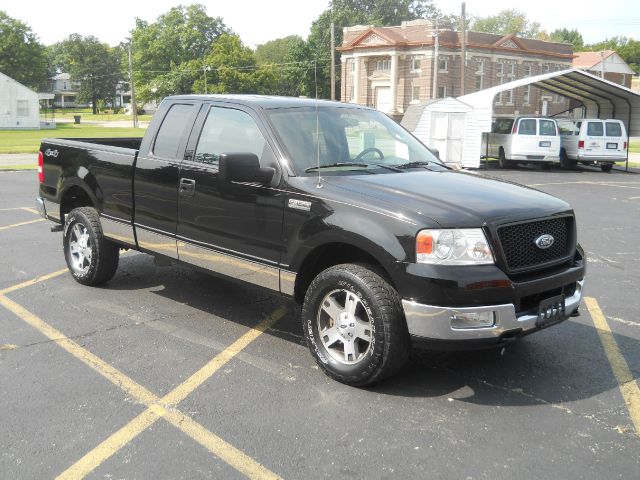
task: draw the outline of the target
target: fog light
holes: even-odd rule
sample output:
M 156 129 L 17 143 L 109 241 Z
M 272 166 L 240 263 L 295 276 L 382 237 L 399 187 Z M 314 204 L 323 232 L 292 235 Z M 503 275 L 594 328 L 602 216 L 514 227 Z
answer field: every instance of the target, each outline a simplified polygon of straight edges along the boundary
M 492 327 L 495 323 L 495 313 L 492 311 L 486 311 L 484 312 L 470 312 L 464 313 L 458 312 L 451 315 L 451 327 L 454 329 L 466 329 L 485 328 Z

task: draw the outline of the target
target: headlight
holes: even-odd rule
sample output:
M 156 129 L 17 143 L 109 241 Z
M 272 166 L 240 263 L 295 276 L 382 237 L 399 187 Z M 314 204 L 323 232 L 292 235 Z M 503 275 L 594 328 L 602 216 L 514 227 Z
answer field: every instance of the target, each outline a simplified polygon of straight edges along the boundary
M 494 258 L 482 229 L 476 228 L 472 229 L 428 229 L 420 231 L 416 238 L 416 254 L 418 263 L 423 263 L 453 265 L 482 265 L 494 263 Z

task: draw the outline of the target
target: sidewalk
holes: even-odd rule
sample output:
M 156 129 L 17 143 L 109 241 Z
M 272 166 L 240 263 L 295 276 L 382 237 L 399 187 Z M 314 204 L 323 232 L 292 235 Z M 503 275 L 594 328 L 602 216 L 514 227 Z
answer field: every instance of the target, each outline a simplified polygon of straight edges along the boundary
M 0 154 L 0 169 L 11 169 L 11 167 L 17 166 L 32 165 L 34 170 L 37 168 L 37 163 L 38 153 L 24 153 L 22 154 Z

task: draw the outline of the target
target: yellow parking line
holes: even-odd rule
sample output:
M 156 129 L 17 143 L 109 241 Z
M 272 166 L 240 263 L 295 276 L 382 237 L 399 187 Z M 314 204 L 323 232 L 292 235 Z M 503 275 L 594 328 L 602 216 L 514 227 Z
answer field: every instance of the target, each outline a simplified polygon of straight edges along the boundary
M 37 283 L 51 279 L 59 276 L 69 271 L 65 268 L 49 274 L 43 275 L 10 287 L 0 290 L 0 295 L 4 295 L 11 292 L 33 285 Z
M 144 430 L 163 417 L 224 461 L 251 478 L 280 478 L 260 464 L 210 432 L 185 415 L 173 410 L 176 405 L 205 381 L 268 328 L 285 315 L 287 309 L 282 305 L 268 317 L 236 341 L 168 394 L 149 405 L 147 409 L 84 456 L 57 478 L 61 480 L 83 478 L 139 435 Z
M 191 393 L 260 335 L 285 315 L 287 307 L 281 306 L 255 327 L 251 329 L 171 392 L 164 397 L 160 398 L 121 372 L 79 345 L 29 311 L 0 293 L 0 304 L 68 352 L 136 399 L 147 407 L 145 411 L 93 449 L 58 477 L 62 479 L 83 478 L 160 418 L 164 418 L 219 458 L 250 478 L 275 479 L 279 477 L 256 461 L 211 432 L 190 418 L 175 409 L 175 405 Z M 35 283 L 38 279 L 26 282 L 4 290 L 11 291 Z M 60 272 L 55 272 L 39 278 L 41 282 L 45 277 L 51 278 Z
M 41 215 L 40 214 L 36 209 L 29 207 L 20 207 L 20 209 L 37 215 Z
M 620 350 L 615 340 L 611 330 L 602 311 L 596 299 L 591 297 L 585 297 L 585 302 L 597 331 L 609 362 L 618 383 L 622 395 L 626 404 L 637 435 L 640 436 L 640 388 Z
M 4 226 L 0 226 L 0 231 L 5 230 L 16 227 L 45 221 L 46 220 L 42 218 L 34 220 L 28 221 L 13 224 Z

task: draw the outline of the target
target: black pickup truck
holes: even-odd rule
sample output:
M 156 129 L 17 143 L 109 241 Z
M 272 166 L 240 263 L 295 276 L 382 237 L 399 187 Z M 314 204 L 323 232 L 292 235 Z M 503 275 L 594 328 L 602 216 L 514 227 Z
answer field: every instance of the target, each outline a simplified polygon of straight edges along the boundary
M 586 259 L 577 242 L 575 215 L 567 203 L 533 189 L 448 168 L 421 143 L 391 119 L 375 110 L 350 104 L 279 97 L 213 96 L 171 96 L 163 101 L 143 139 L 45 139 L 40 147 L 38 207 L 43 216 L 59 224 L 67 263 L 73 277 L 82 284 L 95 285 L 109 281 L 116 273 L 120 248 L 134 249 L 270 289 L 302 302 L 302 325 L 310 350 L 321 368 L 331 377 L 352 385 L 366 385 L 389 376 L 401 368 L 412 346 L 440 349 L 498 346 L 576 315 L 581 301 Z

